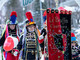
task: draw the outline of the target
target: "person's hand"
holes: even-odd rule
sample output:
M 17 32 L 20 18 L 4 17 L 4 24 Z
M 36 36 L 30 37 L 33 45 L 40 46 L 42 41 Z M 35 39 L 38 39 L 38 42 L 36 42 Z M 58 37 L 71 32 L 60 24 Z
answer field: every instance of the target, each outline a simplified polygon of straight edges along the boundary
M 15 56 L 19 55 L 18 54 L 18 52 L 16 51 L 12 54 Z
M 43 39 L 44 37 L 45 36 L 41 35 L 39 36 L 39 40 Z
M 13 49 L 12 52 L 13 55 L 16 56 L 19 54 L 19 50 L 15 49 Z

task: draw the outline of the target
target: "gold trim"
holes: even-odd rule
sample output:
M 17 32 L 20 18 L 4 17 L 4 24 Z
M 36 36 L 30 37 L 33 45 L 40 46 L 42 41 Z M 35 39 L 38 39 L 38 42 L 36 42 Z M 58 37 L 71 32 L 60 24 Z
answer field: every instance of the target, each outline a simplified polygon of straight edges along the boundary
M 35 24 L 35 22 L 31 22 L 27 24 L 26 25 L 26 26 L 30 25 Z

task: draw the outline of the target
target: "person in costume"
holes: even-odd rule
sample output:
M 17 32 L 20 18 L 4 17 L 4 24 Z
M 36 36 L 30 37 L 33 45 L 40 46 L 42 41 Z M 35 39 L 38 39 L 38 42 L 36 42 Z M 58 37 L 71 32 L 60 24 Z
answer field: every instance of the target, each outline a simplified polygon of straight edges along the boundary
M 17 45 L 19 41 L 19 35 L 18 22 L 16 19 L 17 19 L 17 15 L 16 11 L 12 11 L 10 17 L 10 19 L 8 21 L 7 19 L 6 26 L 4 29 L 2 36 L 0 40 L 0 46 L 4 47 L 3 48 L 3 52 L 4 54 L 3 53 L 5 60 L 18 60 L 19 55 L 19 51 L 17 49 Z M 3 58 L 3 57 L 2 56 L 2 58 Z
M 39 40 L 40 42 L 39 43 L 41 48 L 42 54 L 41 60 L 44 60 L 42 59 L 47 60 L 48 60 L 48 45 L 47 32 L 47 13 L 48 12 L 44 11 L 43 16 L 44 21 L 43 25 L 44 27 L 41 31 L 41 35 L 39 37 L 40 39 Z
M 80 48 L 76 40 L 75 34 L 73 33 L 71 33 L 71 43 L 72 55 L 72 60 L 80 60 L 79 57 L 80 52 Z
M 20 52 L 21 50 L 20 56 L 20 60 L 22 58 L 24 60 L 38 60 L 39 58 L 39 45 L 38 40 L 39 42 L 38 37 L 40 33 L 36 26 L 36 24 L 33 20 L 33 18 L 31 12 L 26 12 L 26 16 L 27 18 L 26 23 L 24 29 L 23 34 L 20 38 L 20 43 L 19 41 L 18 48 Z

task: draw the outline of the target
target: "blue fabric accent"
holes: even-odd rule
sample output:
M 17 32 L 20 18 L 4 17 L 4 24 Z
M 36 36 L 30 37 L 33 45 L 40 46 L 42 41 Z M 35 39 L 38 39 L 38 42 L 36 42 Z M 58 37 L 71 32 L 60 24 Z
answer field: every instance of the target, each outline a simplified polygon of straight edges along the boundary
M 33 19 L 29 19 L 31 20 L 32 23 L 33 21 Z
M 7 52 L 5 52 L 5 60 L 7 60 Z
M 15 24 L 16 22 L 17 17 L 14 15 L 13 14 L 10 18 L 11 24 Z
M 46 21 L 46 16 L 43 16 L 44 22 Z
M 76 41 L 76 37 L 71 37 L 71 41 Z

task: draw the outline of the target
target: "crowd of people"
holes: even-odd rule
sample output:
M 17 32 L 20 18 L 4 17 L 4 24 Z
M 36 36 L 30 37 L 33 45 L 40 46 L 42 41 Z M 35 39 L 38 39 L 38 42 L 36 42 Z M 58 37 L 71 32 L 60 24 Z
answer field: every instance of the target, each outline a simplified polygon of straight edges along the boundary
M 47 20 L 45 12 L 44 13 L 43 17 L 44 19 L 44 27 L 41 31 L 41 33 L 39 30 L 36 26 L 36 24 L 33 19 L 33 17 L 31 13 L 32 12 L 26 12 L 26 17 L 25 21 L 26 20 L 24 25 L 25 25 L 23 28 L 22 35 L 19 29 L 17 18 L 17 14 L 16 11 L 12 11 L 10 17 L 11 18 L 7 20 L 6 25 L 3 31 L 2 35 L 0 39 L 0 46 L 2 46 L 2 51 L 1 49 L 2 55 L 2 59 L 5 58 L 5 60 L 22 60 L 20 59 L 27 60 L 36 60 L 34 59 L 39 60 L 40 58 L 40 51 L 42 55 L 42 58 L 40 59 L 44 60 L 45 57 L 45 60 L 48 60 L 49 55 L 48 54 L 48 43 L 47 39 L 48 41 L 47 36 Z M 72 56 L 72 60 L 79 60 L 80 58 L 80 46 L 79 46 L 77 41 L 76 40 L 75 34 L 73 33 L 71 33 L 71 48 Z M 46 53 L 45 56 L 44 58 L 44 53 Z M 44 46 L 45 44 L 45 48 Z
M 25 19 L 26 21 L 24 25 L 25 25 L 23 29 L 23 33 L 20 35 L 18 23 L 17 18 L 17 12 L 16 11 L 12 11 L 10 16 L 10 20 L 9 18 L 6 23 L 6 27 L 5 27 L 1 38 L 0 39 L 0 46 L 2 46 L 2 59 L 5 58 L 5 60 L 20 60 L 18 59 L 22 60 L 20 59 L 27 60 L 25 59 L 30 60 L 35 60 L 36 58 L 36 60 L 40 59 L 40 54 L 38 53 L 41 52 L 43 55 L 44 47 L 43 49 L 44 43 L 43 45 L 44 37 L 46 34 L 44 30 L 42 35 L 41 35 L 39 30 L 36 26 L 36 24 L 33 20 L 33 16 L 32 16 L 31 12 L 26 12 L 26 14 L 25 14 L 27 18 Z M 41 47 L 41 51 L 40 51 L 40 47 Z

